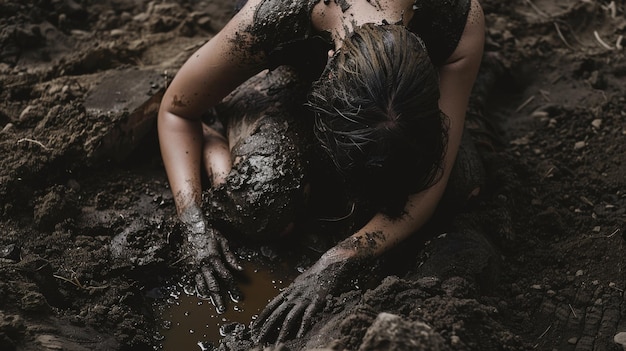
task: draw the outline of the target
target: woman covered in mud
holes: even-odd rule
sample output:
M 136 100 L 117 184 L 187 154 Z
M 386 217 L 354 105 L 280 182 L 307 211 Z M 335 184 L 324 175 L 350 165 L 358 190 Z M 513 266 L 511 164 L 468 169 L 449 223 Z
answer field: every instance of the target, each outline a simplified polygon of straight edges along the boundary
M 260 340 L 283 340 L 307 332 L 316 313 L 324 306 L 327 295 L 339 293 L 349 271 L 356 266 L 372 261 L 420 229 L 431 217 L 444 193 L 461 141 L 468 101 L 483 54 L 484 24 L 482 10 L 477 0 L 249 0 L 222 30 L 190 57 L 179 71 L 164 95 L 159 113 L 158 128 L 162 155 L 180 219 L 187 231 L 187 239 L 197 271 L 196 280 L 198 291 L 210 295 L 219 312 L 224 309 L 223 293 L 239 296 L 232 272 L 241 268 L 226 239 L 202 210 L 202 170 L 207 172 L 213 188 L 226 184 L 240 157 L 232 155 L 234 145 L 264 123 L 261 118 L 251 123 L 226 123 L 227 133 L 221 133 L 201 122 L 201 115 L 217 105 L 235 89 L 260 72 L 286 65 L 294 68 L 304 82 L 311 81 L 303 104 L 312 112 L 315 136 L 347 183 L 377 207 L 377 212 L 362 226 L 327 252 L 266 307 L 253 326 L 253 334 Z

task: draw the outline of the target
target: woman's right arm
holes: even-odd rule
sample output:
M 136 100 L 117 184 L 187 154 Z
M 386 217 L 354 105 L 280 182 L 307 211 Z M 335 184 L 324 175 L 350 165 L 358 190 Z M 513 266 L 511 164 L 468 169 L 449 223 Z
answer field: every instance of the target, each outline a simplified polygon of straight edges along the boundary
M 222 293 L 226 288 L 234 299 L 241 295 L 235 283 L 232 271 L 242 269 L 235 255 L 230 251 L 227 241 L 220 233 L 209 226 L 201 208 L 201 168 L 203 148 L 203 126 L 199 116 L 217 104 L 236 87 L 261 70 L 264 65 L 264 55 L 251 51 L 255 39 L 248 30 L 254 22 L 254 12 L 259 0 L 251 0 L 221 31 L 194 53 L 180 69 L 164 94 L 158 116 L 158 133 L 162 157 L 179 216 L 186 234 L 186 240 L 183 244 L 183 254 L 190 257 L 198 294 L 210 296 L 219 314 L 226 309 Z M 231 165 L 226 139 L 212 138 L 209 147 L 217 149 L 210 162 L 219 165 Z
M 158 133 L 162 157 L 179 216 L 191 205 L 199 206 L 201 199 L 201 160 L 203 141 L 202 127 L 200 116 L 211 107 L 215 105 L 240 84 L 264 68 L 264 57 L 262 53 L 250 50 L 253 38 L 247 30 L 254 21 L 254 9 L 259 1 L 252 0 L 242 8 L 225 27 L 191 56 L 180 69 L 166 91 L 162 100 L 158 116 Z

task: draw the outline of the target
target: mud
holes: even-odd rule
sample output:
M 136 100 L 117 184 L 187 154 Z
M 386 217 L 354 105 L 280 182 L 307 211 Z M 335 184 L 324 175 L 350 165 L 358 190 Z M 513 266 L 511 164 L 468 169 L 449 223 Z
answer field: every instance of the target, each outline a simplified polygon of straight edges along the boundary
M 442 208 L 426 228 L 380 260 L 369 274 L 370 281 L 339 296 L 331 297 L 308 335 L 283 345 L 292 351 L 320 347 L 367 351 L 384 339 L 408 349 L 477 350 L 620 350 L 613 337 L 626 330 L 624 256 L 626 126 L 623 39 L 626 21 L 623 2 L 533 0 L 507 2 L 483 1 L 487 25 L 487 59 L 496 57 L 499 69 L 480 78 L 493 80 L 495 89 L 476 89 L 474 98 L 480 100 L 470 113 L 486 118 L 468 118 L 468 125 L 486 173 L 482 192 L 453 217 Z M 168 299 L 156 299 L 150 292 L 170 285 L 186 274 L 177 251 L 175 209 L 160 158 L 153 114 L 141 108 L 164 87 L 187 57 L 232 17 L 233 3 L 220 1 L 190 2 L 105 1 L 97 3 L 64 0 L 52 2 L 0 2 L 0 265 L 0 350 L 150 350 L 162 343 L 160 309 Z M 307 234 L 267 246 L 232 244 L 240 257 L 259 257 L 268 264 L 280 265 L 288 253 L 295 254 L 295 270 L 307 268 L 337 237 Z M 151 71 L 156 75 L 95 113 L 87 100 L 108 77 L 135 71 Z M 307 228 L 322 228 L 318 233 L 332 233 L 352 209 L 334 203 Z M 216 345 L 219 350 L 263 349 L 252 342 L 247 328 L 234 329 Z M 143 95 L 142 103 L 115 111 L 113 105 Z M 115 92 L 128 86 L 116 78 Z

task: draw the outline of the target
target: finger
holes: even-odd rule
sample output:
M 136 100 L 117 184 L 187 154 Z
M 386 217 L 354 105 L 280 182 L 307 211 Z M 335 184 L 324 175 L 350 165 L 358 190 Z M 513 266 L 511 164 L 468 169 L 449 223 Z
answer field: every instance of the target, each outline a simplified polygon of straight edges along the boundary
M 303 303 L 299 303 L 291 309 L 285 318 L 283 323 L 278 337 L 277 342 L 281 342 L 286 341 L 289 336 L 298 324 L 297 322 L 302 315 L 307 305 Z
M 211 256 L 209 260 L 212 266 L 212 270 L 218 274 L 221 279 L 232 284 L 234 283 L 234 278 L 232 274 L 229 269 L 226 268 L 226 267 L 220 258 L 220 257 L 215 256 Z
M 289 310 L 289 308 L 292 306 L 286 302 L 285 302 L 276 309 L 272 313 L 263 324 L 258 334 L 258 341 L 267 341 L 272 342 L 268 339 L 274 331 L 277 324 Z
M 236 270 L 238 271 L 242 271 L 243 269 L 239 261 L 235 255 L 230 249 L 228 242 L 225 238 L 221 237 L 223 238 L 218 239 L 218 241 L 222 250 L 222 252 L 226 261 L 231 268 Z
M 226 311 L 225 304 L 223 298 L 220 293 L 220 289 L 217 280 L 214 275 L 213 271 L 209 268 L 204 265 L 201 269 L 204 279 L 208 288 L 209 292 L 212 302 L 216 309 L 217 313 L 222 313 Z
M 240 290 L 231 272 L 224 265 L 222 261 L 218 258 L 213 258 L 209 261 L 211 262 L 213 271 L 217 273 L 221 279 L 224 284 L 226 285 L 231 298 L 235 302 L 239 302 L 242 298 L 243 295 Z
M 259 328 L 263 323 L 271 314 L 277 307 L 285 301 L 285 297 L 286 293 L 284 291 L 272 300 L 270 302 L 264 309 L 255 321 L 253 325 L 253 329 Z
M 229 285 L 228 291 L 230 295 L 231 300 L 236 303 L 236 302 L 240 302 L 243 298 L 243 294 L 236 283 L 232 281 Z
M 314 315 L 324 306 L 325 302 L 323 299 L 318 296 L 316 296 L 309 306 L 306 309 L 302 318 L 300 328 L 297 334 L 297 338 L 301 338 L 311 327 Z
M 202 298 L 208 298 L 210 297 L 210 293 L 205 281 L 204 277 L 201 273 L 197 273 L 194 278 L 195 279 L 195 283 L 196 291 L 197 295 Z

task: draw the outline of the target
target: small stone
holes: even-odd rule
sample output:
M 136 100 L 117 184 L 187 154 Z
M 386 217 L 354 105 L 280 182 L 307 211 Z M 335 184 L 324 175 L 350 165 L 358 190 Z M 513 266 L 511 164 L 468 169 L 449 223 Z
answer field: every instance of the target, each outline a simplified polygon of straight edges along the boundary
M 575 274 L 577 277 L 580 276 L 584 275 L 584 271 L 582 270 L 577 270 Z
M 196 22 L 199 27 L 205 29 L 211 29 L 211 25 L 212 21 L 210 17 L 208 16 L 202 16 L 197 19 Z
M 1 132 L 3 133 L 7 132 L 13 128 L 15 126 L 11 123 L 7 123 L 3 128 Z
M 584 148 L 586 146 L 586 142 L 584 141 L 578 141 L 580 142 L 576 142 L 574 146 L 574 150 L 578 150 Z
M 30 117 L 32 115 L 32 111 L 36 110 L 35 109 L 35 106 L 31 105 L 29 105 L 25 107 L 20 114 L 19 119 L 21 121 L 23 121 Z
M 600 226 L 595 226 L 592 231 L 596 233 L 600 232 L 601 228 Z
M 599 129 L 601 127 L 602 123 L 602 119 L 594 119 L 591 123 L 592 127 L 596 128 L 594 129 Z
M 578 339 L 577 337 L 573 337 L 569 339 L 568 340 L 567 342 L 572 345 L 575 345 L 577 343 Z
M 542 286 L 538 284 L 534 284 L 533 286 L 532 284 L 530 288 L 534 290 L 542 290 Z
M 111 29 L 110 35 L 113 37 L 120 37 L 126 35 L 126 31 L 121 29 L 113 29 L 112 31 Z
M 623 349 L 626 350 L 626 332 L 618 332 L 614 337 L 614 342 L 619 345 L 622 346 Z

